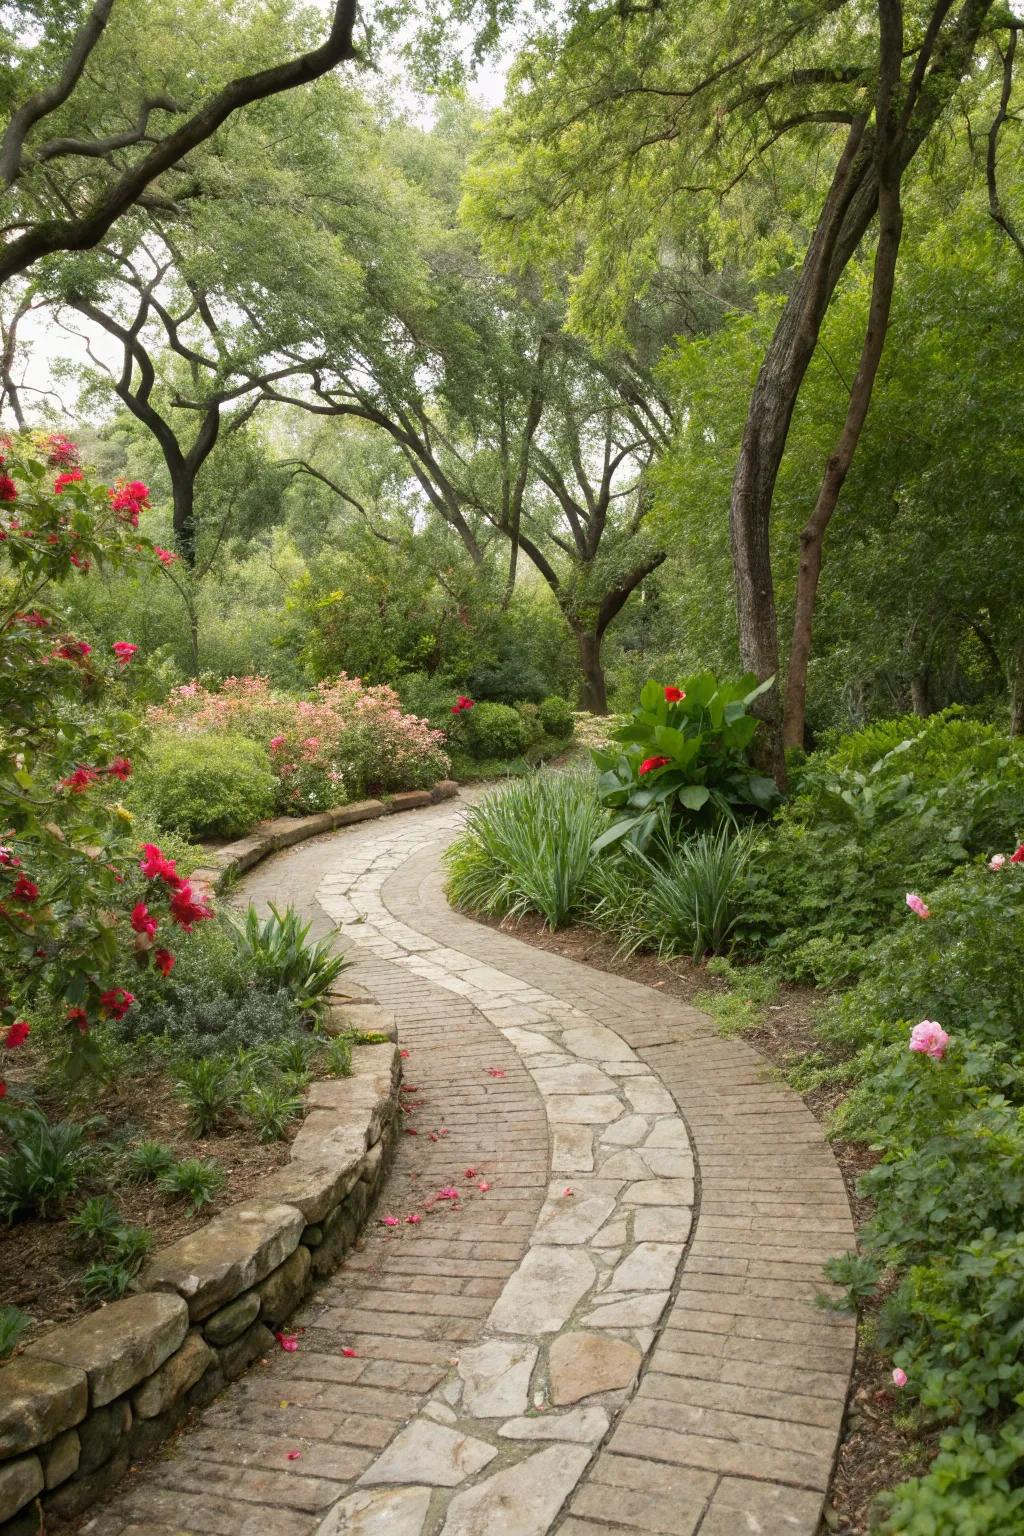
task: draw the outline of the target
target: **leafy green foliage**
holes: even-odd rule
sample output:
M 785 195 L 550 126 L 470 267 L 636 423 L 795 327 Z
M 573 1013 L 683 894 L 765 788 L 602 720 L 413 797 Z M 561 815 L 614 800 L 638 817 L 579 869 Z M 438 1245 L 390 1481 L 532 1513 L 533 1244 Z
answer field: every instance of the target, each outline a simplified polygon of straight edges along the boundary
M 271 902 L 269 917 L 261 921 L 256 907 L 250 902 L 244 919 L 230 909 L 224 911 L 228 930 L 247 967 L 263 987 L 286 990 L 301 1008 L 310 1008 L 320 1000 L 351 962 L 344 954 L 334 952 L 332 938 L 310 941 L 311 922 L 302 923 L 298 913 L 289 905 L 282 914 Z
M 134 799 L 155 817 L 161 826 L 196 839 L 239 836 L 273 814 L 277 788 L 266 749 L 239 735 L 223 735 L 205 732 L 200 743 L 196 739 L 162 732 L 154 740 L 148 765 L 139 777 Z
M 750 767 L 746 754 L 759 724 L 748 707 L 767 686 L 749 675 L 734 683 L 723 683 L 708 673 L 686 679 L 677 689 L 649 680 L 628 723 L 610 733 L 621 749 L 592 749 L 591 755 L 600 772 L 597 789 L 603 805 L 618 812 L 612 824 L 596 842 L 597 849 L 627 838 L 637 848 L 644 848 L 660 829 L 665 842 L 672 842 L 686 831 L 736 821 L 739 815 L 770 808 L 779 798 L 775 784 Z
M 544 730 L 551 737 L 560 740 L 570 737 L 573 733 L 575 721 L 572 707 L 567 700 L 558 695 L 550 695 L 543 699 L 538 707 L 540 720 Z
M 0 1157 L 0 1217 L 9 1223 L 19 1216 L 49 1216 L 76 1188 L 85 1168 L 83 1153 L 84 1130 L 69 1122 L 50 1122 L 35 1108 L 25 1108 L 5 1115 L 2 1127 L 11 1149 Z
M 478 759 L 509 759 L 517 757 L 529 744 L 529 731 L 521 715 L 510 705 L 494 702 L 482 702 L 462 715 L 467 742 L 471 752 Z
M 0 1307 L 0 1361 L 12 1353 L 27 1330 L 32 1326 L 34 1319 L 15 1306 L 5 1305 Z
M 303 1106 L 302 1095 L 284 1080 L 258 1083 L 242 1094 L 241 1106 L 247 1118 L 256 1130 L 261 1141 L 268 1142 L 283 1139 L 291 1123 L 301 1114 Z
M 131 1148 L 127 1161 L 128 1178 L 134 1182 L 150 1182 L 156 1180 L 174 1161 L 173 1151 L 163 1144 L 153 1140 L 146 1140 Z
M 241 994 L 218 987 L 207 991 L 198 986 L 178 990 L 173 1001 L 153 1007 L 132 1023 L 132 1028 L 125 1038 L 143 1040 L 150 1036 L 164 1043 L 174 1059 L 229 1054 L 238 1050 L 272 1043 L 283 1035 L 303 1028 L 302 1013 L 289 991 L 265 991 L 253 986 Z
M 213 1200 L 224 1182 L 224 1174 L 220 1167 L 212 1161 L 196 1158 L 188 1158 L 174 1163 L 158 1177 L 157 1186 L 162 1192 L 187 1201 L 194 1215 Z
M 221 1128 L 230 1110 L 235 1106 L 238 1096 L 238 1085 L 229 1061 L 219 1056 L 208 1056 L 195 1061 L 183 1061 L 178 1065 L 175 1093 L 189 1112 L 191 1129 L 196 1136 L 203 1137 Z
M 564 924 L 584 903 L 591 864 L 591 846 L 605 819 L 595 798 L 590 775 L 565 774 L 525 777 L 493 792 L 466 813 L 464 832 L 447 849 L 448 894 L 454 905 L 491 914 L 516 916 L 529 911 L 540 913 L 552 930 Z
M 828 984 L 856 974 L 865 961 L 865 948 L 884 925 L 903 918 L 906 891 L 926 888 L 974 855 L 1013 849 L 1024 819 L 1024 750 L 994 729 L 955 718 L 937 717 L 907 738 L 904 722 L 873 727 L 843 743 L 834 754 L 816 754 L 802 765 L 793 798 L 765 834 L 741 941 L 769 954 L 787 976 L 811 975 Z
M 107 1196 L 92 1196 L 68 1219 L 68 1225 L 78 1242 L 85 1247 L 101 1251 L 111 1246 L 123 1225 L 118 1210 Z
M 617 912 L 614 899 L 605 894 L 603 910 L 595 912 L 595 921 L 624 931 L 628 948 L 650 947 L 666 958 L 687 952 L 694 961 L 723 951 L 739 918 L 747 893 L 747 873 L 755 848 L 751 832 L 734 832 L 725 824 L 715 832 L 700 833 L 668 848 L 661 859 L 651 860 L 640 854 L 632 855 L 642 862 L 645 877 L 640 897 L 625 914 Z
M 352 1075 L 352 1053 L 353 1045 L 352 1038 L 347 1035 L 339 1035 L 330 1039 L 323 1048 L 321 1055 L 321 1068 L 329 1076 L 346 1077 Z

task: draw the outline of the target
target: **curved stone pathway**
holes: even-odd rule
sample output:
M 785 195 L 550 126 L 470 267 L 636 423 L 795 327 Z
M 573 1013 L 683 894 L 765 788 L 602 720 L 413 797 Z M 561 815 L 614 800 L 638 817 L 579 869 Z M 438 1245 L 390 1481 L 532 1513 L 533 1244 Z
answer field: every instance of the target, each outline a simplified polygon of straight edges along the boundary
M 764 1061 L 746 1044 L 719 1038 L 704 1015 L 653 990 L 529 947 L 450 912 L 442 896 L 439 852 L 459 823 L 459 807 L 448 805 L 359 828 L 285 852 L 246 878 L 241 896 L 301 905 L 324 929 L 337 922 L 359 963 L 346 975 L 396 1014 L 407 1058 L 403 1144 L 366 1243 L 305 1306 L 300 1350 L 258 1367 L 205 1412 L 201 1423 L 84 1526 L 99 1536 L 546 1536 L 636 1536 L 637 1531 L 685 1536 L 814 1536 L 830 1474 L 854 1350 L 853 1321 L 815 1307 L 822 1260 L 851 1246 L 853 1232 L 841 1177 L 814 1118 L 791 1090 L 765 1080 Z

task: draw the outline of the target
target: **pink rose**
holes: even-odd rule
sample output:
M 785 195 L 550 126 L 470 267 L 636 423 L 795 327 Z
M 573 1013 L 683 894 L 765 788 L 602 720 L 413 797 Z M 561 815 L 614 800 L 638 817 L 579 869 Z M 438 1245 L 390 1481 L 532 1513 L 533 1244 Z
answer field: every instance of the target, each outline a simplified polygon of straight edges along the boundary
M 892 1380 L 895 1386 L 901 1389 L 907 1385 L 908 1378 L 904 1370 L 898 1367 L 892 1371 Z
M 1006 864 L 1007 858 L 1006 854 L 998 853 L 991 858 L 988 862 L 988 868 L 993 871 L 998 871 Z
M 929 909 L 920 896 L 912 892 L 906 893 L 906 903 L 909 909 L 922 919 L 930 918 L 931 914 Z
M 912 1028 L 909 1045 L 911 1051 L 928 1055 L 937 1062 L 942 1060 L 949 1043 L 949 1035 L 936 1021 L 924 1020 Z

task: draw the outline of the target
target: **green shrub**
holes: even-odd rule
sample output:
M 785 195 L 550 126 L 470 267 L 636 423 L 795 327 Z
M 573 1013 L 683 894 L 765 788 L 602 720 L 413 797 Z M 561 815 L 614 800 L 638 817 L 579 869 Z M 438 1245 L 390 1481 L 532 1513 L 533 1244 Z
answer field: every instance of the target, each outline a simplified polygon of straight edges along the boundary
M 339 1035 L 329 1040 L 322 1050 L 322 1069 L 327 1075 L 346 1077 L 352 1075 L 352 1052 L 353 1044 L 351 1036 Z
M 472 753 L 477 759 L 511 759 L 521 754 L 529 744 L 527 727 L 515 708 L 505 704 L 482 702 L 464 714 L 466 736 Z
M 882 1160 L 861 1179 L 860 1190 L 871 1199 L 873 1214 L 861 1234 L 862 1257 L 873 1265 L 878 1300 L 874 1344 L 908 1375 L 907 1397 L 931 1421 L 951 1426 L 930 1472 L 888 1495 L 886 1531 L 997 1532 L 1019 1528 L 1008 1520 L 1024 1470 L 1024 1430 L 1019 1409 L 1024 1387 L 1024 1067 L 1020 1052 L 1020 1020 L 1024 1013 L 1024 977 L 1014 960 L 1024 942 L 1024 868 L 1008 864 L 996 872 L 975 865 L 922 892 L 932 916 L 923 920 L 909 913 L 865 951 L 864 980 L 832 1005 L 820 1028 L 824 1047 L 842 1061 L 852 1088 L 836 1119 L 836 1133 L 868 1142 L 882 1152 Z M 941 1023 L 951 1038 L 940 1062 L 908 1050 L 911 1028 L 925 1018 Z M 830 1278 L 849 1285 L 852 1277 L 840 1263 L 829 1266 Z M 871 1277 L 866 1267 L 857 1284 L 862 1296 Z
M 303 1015 L 290 991 L 271 992 L 252 987 L 240 996 L 220 989 L 207 992 L 194 988 L 177 990 L 167 1002 L 147 1007 L 145 1011 L 132 1009 L 118 1027 L 127 1041 L 142 1040 L 151 1036 L 163 1042 L 175 1059 L 230 1054 L 242 1049 L 271 1043 L 284 1035 L 304 1029 Z
M 239 1088 L 231 1061 L 225 1057 L 210 1055 L 194 1061 L 183 1061 L 178 1065 L 175 1093 L 188 1110 L 191 1130 L 196 1136 L 203 1137 L 221 1128 L 228 1114 L 237 1102 Z
M 212 1161 L 195 1158 L 188 1158 L 174 1164 L 158 1178 L 158 1187 L 162 1192 L 187 1201 L 193 1214 L 198 1213 L 206 1204 L 210 1203 L 225 1181 L 222 1169 Z
M 518 915 L 530 911 L 541 914 L 551 929 L 562 925 L 585 904 L 592 863 L 591 846 L 604 821 L 589 774 L 554 774 L 529 776 L 496 790 L 467 812 L 464 830 L 447 851 L 448 894 L 456 906 L 496 915 Z
M 21 1215 L 48 1216 L 77 1186 L 86 1163 L 83 1153 L 84 1130 L 80 1126 L 67 1122 L 49 1122 L 38 1110 L 28 1108 L 8 1113 L 3 1122 L 3 1128 L 11 1144 L 11 1150 L 0 1158 L 0 1217 L 9 1223 Z
M 619 748 L 591 749 L 591 755 L 600 772 L 598 791 L 602 804 L 618 814 L 596 844 L 598 849 L 626 838 L 641 850 L 659 833 L 664 844 L 673 844 L 686 832 L 716 827 L 723 821 L 735 822 L 737 815 L 770 808 L 780 800 L 775 782 L 754 771 L 745 756 L 759 724 L 748 707 L 768 685 L 749 675 L 732 684 L 721 682 L 709 673 L 688 678 L 677 687 L 649 681 L 642 690 L 639 704 L 628 723 L 610 733 Z
M 468 692 L 474 699 L 499 702 L 510 705 L 518 701 L 538 703 L 547 695 L 549 685 L 542 673 L 522 656 L 509 656 L 497 663 L 479 668 L 469 676 Z
M 733 833 L 725 825 L 716 832 L 697 835 L 667 850 L 657 862 L 635 854 L 645 867 L 647 879 L 639 903 L 631 898 L 620 928 L 628 937 L 627 948 L 650 947 L 665 957 L 687 952 L 694 961 L 723 949 L 740 915 L 754 845 L 751 832 Z M 607 926 L 616 926 L 607 894 L 601 920 Z
M 513 705 L 523 724 L 525 734 L 524 751 L 535 747 L 545 740 L 545 731 L 540 716 L 540 707 L 534 703 L 521 701 Z
M 294 1090 L 286 1081 L 280 1080 L 261 1083 L 250 1088 L 242 1096 L 242 1107 L 246 1116 L 264 1142 L 283 1139 L 290 1124 L 301 1115 L 303 1107 L 303 1096 Z
M 332 936 L 314 942 L 309 939 L 311 922 L 303 923 L 291 905 L 282 913 L 271 903 L 269 917 L 261 921 L 256 907 L 250 902 L 244 919 L 229 908 L 223 912 L 230 936 L 247 970 L 263 987 L 287 990 L 300 1008 L 309 1008 L 327 992 L 337 978 L 351 963 L 346 955 L 334 951 Z
M 67 1222 L 76 1239 L 83 1247 L 101 1252 L 112 1246 L 123 1225 L 120 1214 L 107 1196 L 95 1196 L 85 1201 L 83 1205 Z
M 149 763 L 139 774 L 132 800 L 154 816 L 161 826 L 196 838 L 237 837 L 274 813 L 276 786 L 268 754 L 262 746 L 241 736 L 208 731 L 195 735 L 162 734 L 155 737 Z
M 557 695 L 550 695 L 543 700 L 538 708 L 541 724 L 548 735 L 557 740 L 568 738 L 573 734 L 575 722 L 573 710 L 568 701 Z

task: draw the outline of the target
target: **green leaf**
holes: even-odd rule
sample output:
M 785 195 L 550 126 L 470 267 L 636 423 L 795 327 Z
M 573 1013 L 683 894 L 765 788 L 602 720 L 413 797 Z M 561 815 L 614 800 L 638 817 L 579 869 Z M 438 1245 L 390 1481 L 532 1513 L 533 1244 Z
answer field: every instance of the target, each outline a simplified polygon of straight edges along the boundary
M 688 785 L 678 790 L 677 795 L 678 801 L 690 810 L 700 811 L 710 798 L 710 790 L 705 785 Z

